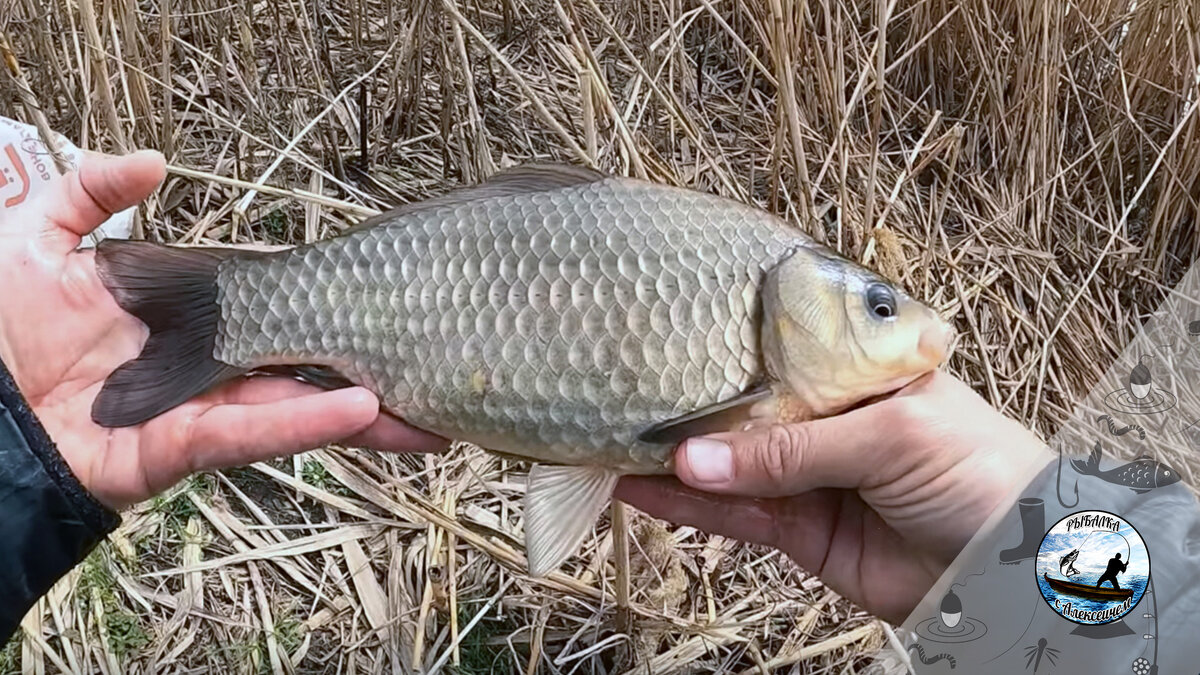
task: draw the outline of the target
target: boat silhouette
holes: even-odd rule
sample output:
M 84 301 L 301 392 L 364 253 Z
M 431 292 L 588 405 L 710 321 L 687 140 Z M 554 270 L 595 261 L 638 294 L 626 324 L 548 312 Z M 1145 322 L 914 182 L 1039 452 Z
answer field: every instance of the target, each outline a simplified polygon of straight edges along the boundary
M 1114 601 L 1127 599 L 1133 595 L 1134 589 L 1128 589 L 1099 588 L 1093 585 L 1083 584 L 1052 578 L 1047 573 L 1043 573 L 1044 578 L 1051 588 L 1062 593 L 1090 599 Z

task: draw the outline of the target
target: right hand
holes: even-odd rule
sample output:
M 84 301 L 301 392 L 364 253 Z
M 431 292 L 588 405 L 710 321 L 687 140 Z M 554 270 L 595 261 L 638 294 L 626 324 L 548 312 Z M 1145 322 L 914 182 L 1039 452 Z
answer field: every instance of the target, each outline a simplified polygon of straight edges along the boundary
M 900 624 L 998 505 L 1027 484 L 1050 457 L 1046 446 L 1032 432 L 996 411 L 964 383 L 940 370 L 919 378 L 887 399 L 834 417 L 740 433 L 726 433 L 686 440 L 675 452 L 676 477 L 623 477 L 615 496 L 656 517 L 745 541 L 778 547 L 832 589 L 880 617 Z

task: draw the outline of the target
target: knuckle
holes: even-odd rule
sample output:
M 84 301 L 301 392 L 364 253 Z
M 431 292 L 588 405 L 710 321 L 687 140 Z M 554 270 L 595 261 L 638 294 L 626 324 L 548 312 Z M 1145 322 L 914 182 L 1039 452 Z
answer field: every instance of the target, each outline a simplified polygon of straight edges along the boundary
M 760 471 L 771 484 L 780 488 L 788 486 L 802 468 L 804 449 L 808 447 L 809 433 L 800 425 L 773 425 L 768 430 L 758 453 L 756 453 Z
M 110 215 L 120 210 L 118 206 L 121 200 L 120 195 L 122 176 L 112 164 L 107 162 L 102 165 L 92 167 L 92 171 L 85 175 L 80 174 L 80 186 L 96 207 L 104 213 Z

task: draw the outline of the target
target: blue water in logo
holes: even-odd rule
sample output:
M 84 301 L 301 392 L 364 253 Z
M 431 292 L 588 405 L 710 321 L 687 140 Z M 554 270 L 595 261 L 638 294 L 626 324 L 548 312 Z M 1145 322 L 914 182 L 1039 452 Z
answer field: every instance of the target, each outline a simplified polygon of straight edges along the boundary
M 1125 600 L 1097 600 L 1081 597 L 1067 593 L 1061 593 L 1051 588 L 1039 571 L 1038 584 L 1044 598 L 1054 608 L 1056 598 L 1061 612 L 1071 612 L 1065 607 L 1069 602 L 1071 609 L 1084 612 L 1101 612 L 1106 609 L 1124 606 Z M 1148 577 L 1139 575 L 1131 576 L 1122 573 L 1117 579 L 1123 589 L 1133 589 L 1134 593 L 1128 601 L 1130 610 L 1137 606 L 1148 584 Z M 1067 617 L 1078 623 L 1093 624 L 1109 623 L 1125 615 L 1129 610 L 1111 618 L 1092 620 L 1075 615 Z M 1068 581 L 1094 586 L 1098 575 L 1079 574 L 1072 577 Z M 1052 578 L 1067 580 L 1054 572 L 1048 571 Z M 1111 584 L 1106 581 L 1103 588 L 1111 590 Z

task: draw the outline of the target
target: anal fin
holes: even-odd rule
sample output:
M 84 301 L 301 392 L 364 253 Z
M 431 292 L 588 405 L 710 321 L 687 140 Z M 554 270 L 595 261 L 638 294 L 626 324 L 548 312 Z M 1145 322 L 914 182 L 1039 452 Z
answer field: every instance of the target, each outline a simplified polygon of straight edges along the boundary
M 602 467 L 545 465 L 537 464 L 532 468 L 524 501 L 526 551 L 530 576 L 541 577 L 560 566 L 576 549 L 583 538 L 591 529 L 609 501 L 618 479 L 618 474 Z

